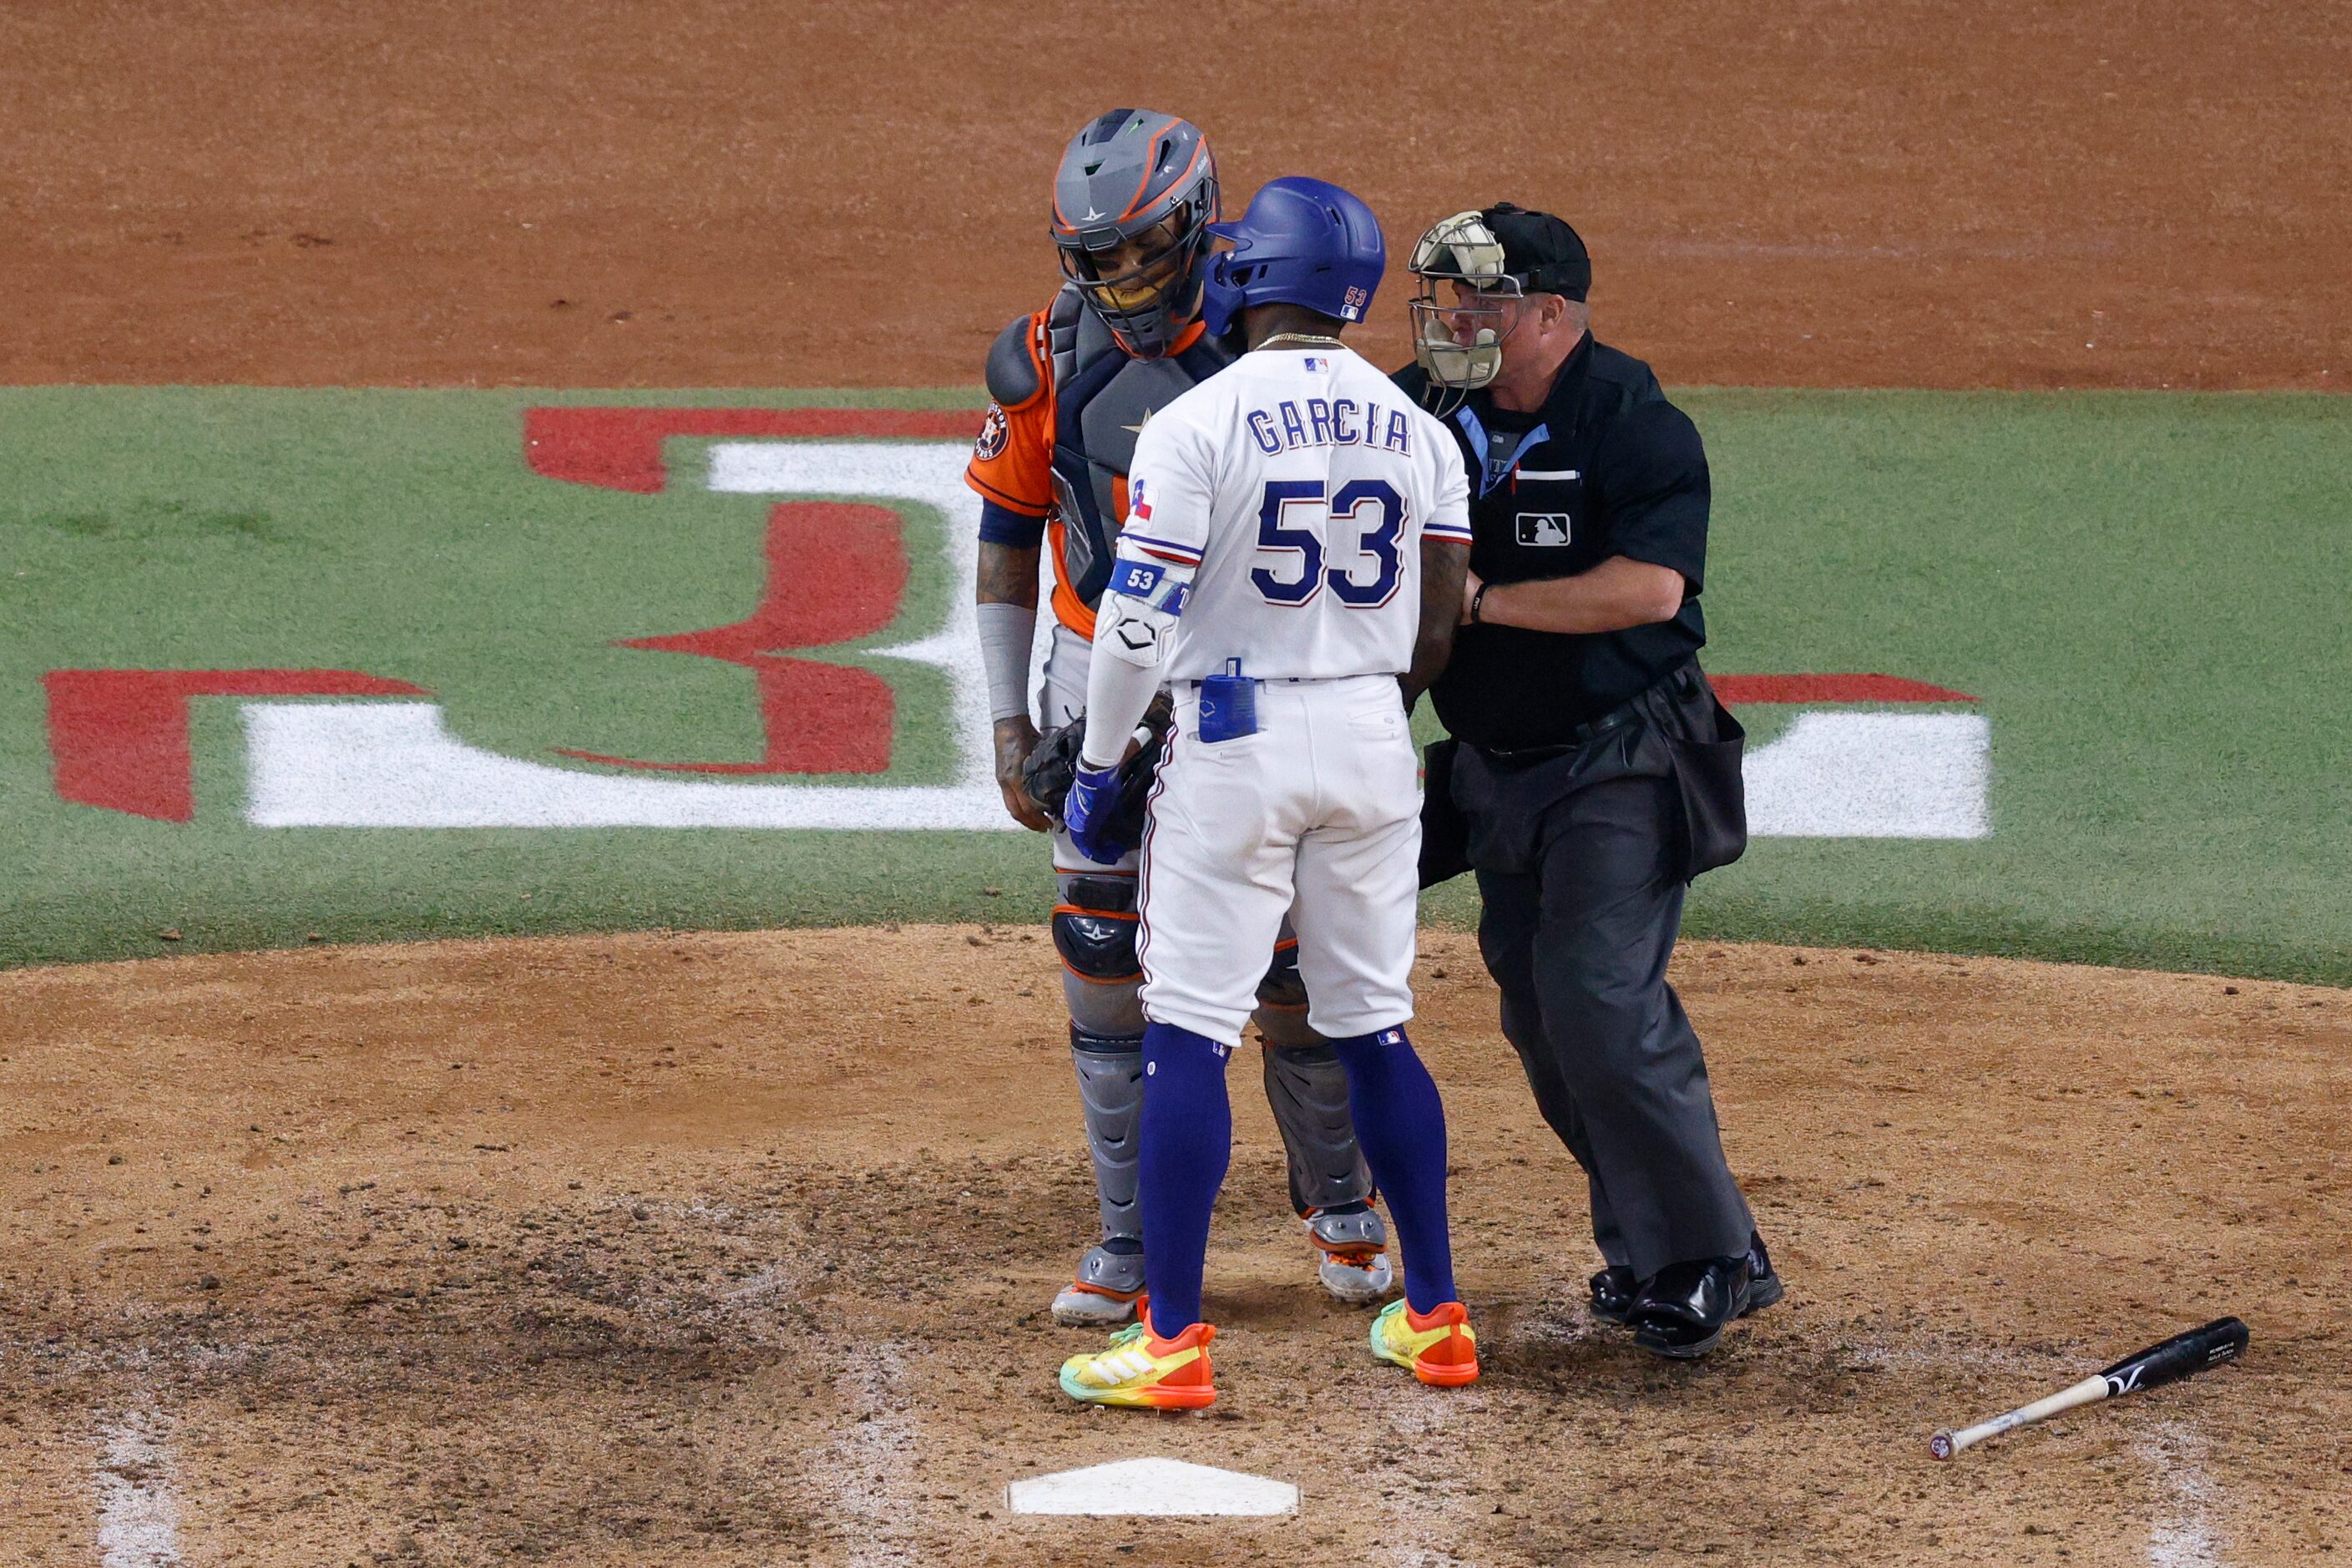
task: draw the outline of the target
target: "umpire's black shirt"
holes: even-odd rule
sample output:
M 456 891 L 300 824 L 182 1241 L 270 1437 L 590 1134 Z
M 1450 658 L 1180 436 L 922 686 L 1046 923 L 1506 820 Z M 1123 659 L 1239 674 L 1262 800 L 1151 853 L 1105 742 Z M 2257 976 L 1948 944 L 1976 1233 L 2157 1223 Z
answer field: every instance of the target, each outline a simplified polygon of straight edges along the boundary
M 1495 584 L 1573 575 L 1618 555 L 1672 568 L 1685 579 L 1684 604 L 1671 621 L 1605 633 L 1559 634 L 1484 624 L 1459 627 L 1451 661 L 1433 689 L 1437 714 L 1452 734 L 1475 745 L 1517 749 L 1569 743 L 1576 728 L 1613 710 L 1690 659 L 1706 640 L 1699 602 L 1711 489 L 1702 442 L 1690 419 L 1666 400 L 1648 365 L 1586 336 L 1563 365 L 1542 408 L 1531 416 L 1496 410 L 1487 391 L 1475 392 L 1446 421 L 1464 454 L 1473 492 L 1471 570 Z M 1416 364 L 1396 374 L 1397 384 L 1418 397 L 1428 383 Z

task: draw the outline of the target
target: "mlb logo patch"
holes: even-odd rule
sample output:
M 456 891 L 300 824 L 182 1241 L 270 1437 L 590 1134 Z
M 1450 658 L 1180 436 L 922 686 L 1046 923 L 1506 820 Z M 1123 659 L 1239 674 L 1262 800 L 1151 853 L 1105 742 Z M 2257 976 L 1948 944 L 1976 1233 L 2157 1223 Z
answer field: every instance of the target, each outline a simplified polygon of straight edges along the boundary
M 1327 357 L 1308 355 L 1304 357 L 1303 363 L 1305 370 L 1311 374 L 1318 374 L 1328 371 L 1332 362 Z
M 1340 313 L 1343 320 L 1353 321 L 1360 320 L 1364 310 L 1369 302 L 1369 291 L 1360 287 L 1349 287 L 1345 293 L 1342 310 Z
M 1567 547 L 1571 540 L 1570 515 L 1566 513 L 1519 512 L 1517 516 L 1517 539 L 1519 545 L 1537 547 Z

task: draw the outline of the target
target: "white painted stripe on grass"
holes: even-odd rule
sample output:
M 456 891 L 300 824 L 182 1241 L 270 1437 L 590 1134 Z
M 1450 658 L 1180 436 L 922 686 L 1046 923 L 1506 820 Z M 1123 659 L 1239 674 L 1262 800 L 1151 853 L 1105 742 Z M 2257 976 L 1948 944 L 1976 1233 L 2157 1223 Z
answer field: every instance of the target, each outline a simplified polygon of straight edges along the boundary
M 1982 715 L 1960 713 L 1804 712 L 1780 736 L 1749 753 L 1743 767 L 1749 831 L 1754 836 L 1976 839 L 1990 836 L 1990 725 Z
M 98 1468 L 99 1512 L 98 1542 L 102 1568 L 169 1568 L 183 1562 L 177 1541 L 178 1512 L 169 1445 L 171 1420 L 150 1407 L 128 1412 L 101 1429 L 105 1455 Z
M 601 775 L 485 750 L 450 732 L 438 703 L 376 701 L 364 703 L 249 703 L 243 710 L 248 752 L 247 820 L 262 827 L 345 826 L 416 828 L 496 827 L 601 827 L 1019 831 L 991 777 L 937 786 L 853 786 L 752 784 Z
M 1007 1507 L 1014 1514 L 1143 1517 L 1271 1516 L 1297 1512 L 1299 1496 L 1297 1487 L 1271 1479 L 1162 1458 L 1150 1458 L 1113 1462 L 1015 1481 L 1007 1488 Z

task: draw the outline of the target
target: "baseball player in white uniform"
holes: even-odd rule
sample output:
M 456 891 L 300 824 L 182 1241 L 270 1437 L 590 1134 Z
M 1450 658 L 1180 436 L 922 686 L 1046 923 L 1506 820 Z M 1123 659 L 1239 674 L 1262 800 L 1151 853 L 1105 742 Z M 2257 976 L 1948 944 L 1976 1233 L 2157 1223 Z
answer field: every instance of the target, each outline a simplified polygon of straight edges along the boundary
M 1334 1043 L 1347 1071 L 1360 1142 L 1389 1205 L 1402 1255 L 1407 1295 L 1375 1319 L 1370 1348 L 1430 1384 L 1457 1386 L 1477 1377 L 1475 1338 L 1451 1278 L 1443 1103 L 1407 1037 L 1416 924 L 1420 800 L 1406 703 L 1444 665 L 1471 536 L 1463 461 L 1444 429 L 1337 335 L 1368 309 L 1386 260 L 1377 220 L 1358 197 L 1325 182 L 1289 177 L 1268 184 L 1242 219 L 1210 229 L 1234 247 L 1213 259 L 1203 305 L 1213 333 L 1240 316 L 1251 352 L 1160 410 L 1138 439 L 1117 562 L 1097 616 L 1084 752 L 1065 820 L 1082 853 L 1116 855 L 1102 810 L 1151 695 L 1164 680 L 1176 697 L 1176 721 L 1146 816 L 1140 879 L 1145 1075 L 1139 1148 L 1148 1309 L 1103 1352 L 1069 1359 L 1059 1382 L 1075 1399 L 1111 1405 L 1196 1408 L 1214 1402 L 1200 1293 L 1210 1215 L 1231 1152 L 1224 1065 L 1255 1006 L 1262 958 L 1289 911 L 1313 1029 Z

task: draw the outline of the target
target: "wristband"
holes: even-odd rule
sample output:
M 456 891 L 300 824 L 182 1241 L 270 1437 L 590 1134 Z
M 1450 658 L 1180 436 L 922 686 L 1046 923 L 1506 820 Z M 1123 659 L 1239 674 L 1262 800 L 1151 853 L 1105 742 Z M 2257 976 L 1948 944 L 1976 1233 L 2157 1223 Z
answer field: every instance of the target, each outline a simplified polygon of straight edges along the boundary
M 1482 581 L 1476 592 L 1473 595 L 1469 609 L 1469 623 L 1473 625 L 1485 624 L 1482 619 L 1483 600 L 1494 584 L 1489 581 Z

